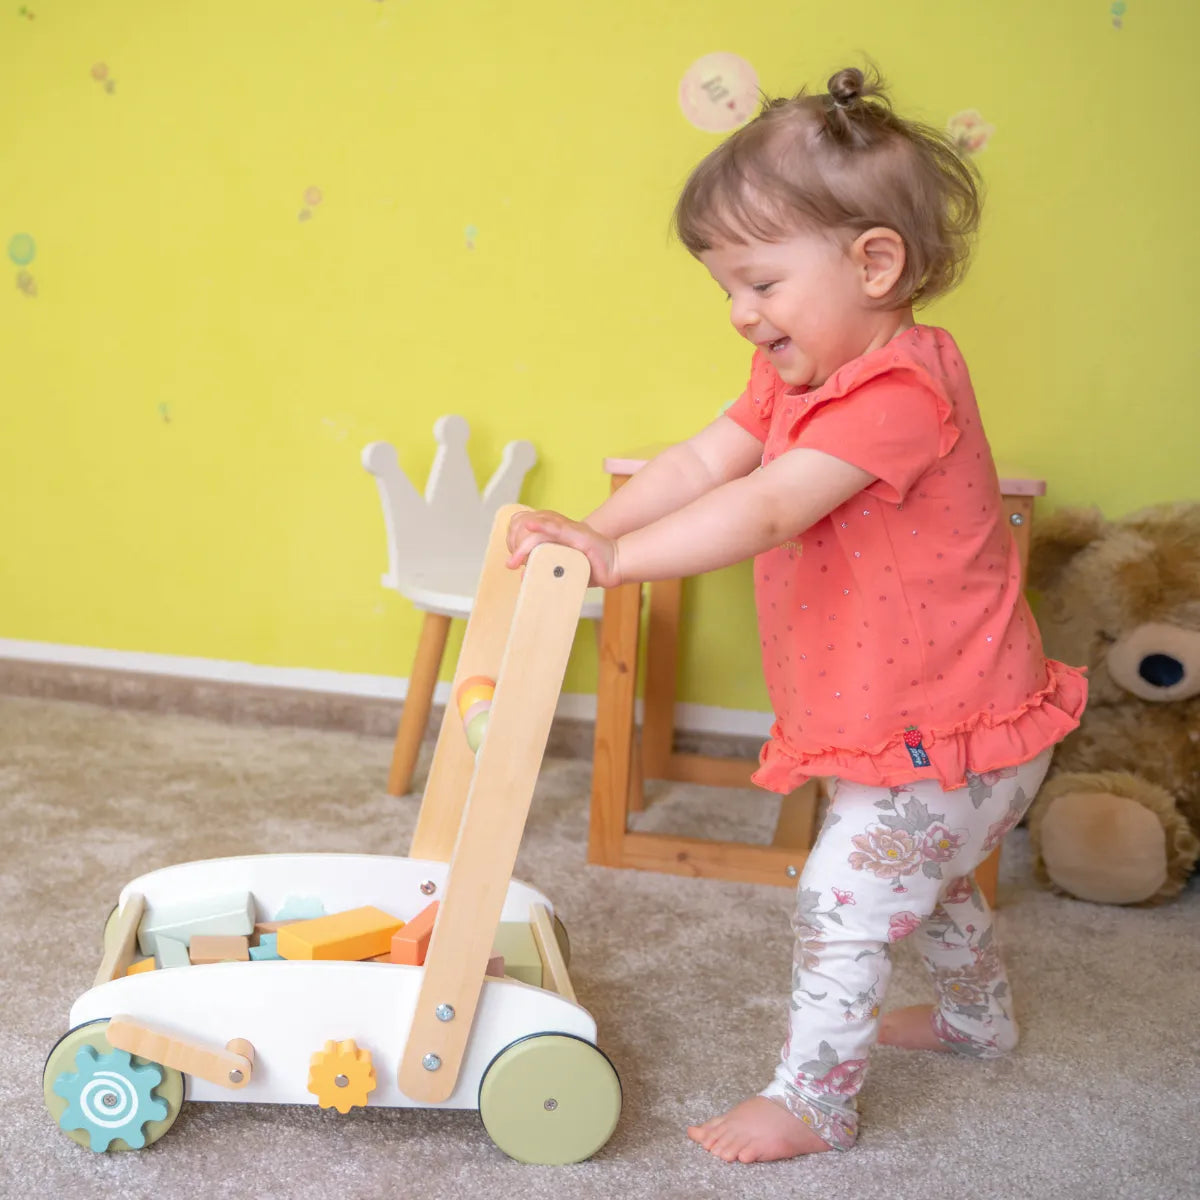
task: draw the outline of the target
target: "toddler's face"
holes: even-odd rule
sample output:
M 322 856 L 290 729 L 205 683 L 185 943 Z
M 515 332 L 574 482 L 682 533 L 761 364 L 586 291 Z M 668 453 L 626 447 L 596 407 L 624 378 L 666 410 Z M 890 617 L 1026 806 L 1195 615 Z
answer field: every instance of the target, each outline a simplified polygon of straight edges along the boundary
M 739 333 L 762 350 L 781 378 L 790 385 L 819 386 L 840 366 L 872 349 L 882 313 L 872 306 L 864 290 L 862 270 L 834 240 L 816 233 L 799 233 L 777 243 L 753 239 L 722 244 L 698 256 L 731 301 L 730 320 Z

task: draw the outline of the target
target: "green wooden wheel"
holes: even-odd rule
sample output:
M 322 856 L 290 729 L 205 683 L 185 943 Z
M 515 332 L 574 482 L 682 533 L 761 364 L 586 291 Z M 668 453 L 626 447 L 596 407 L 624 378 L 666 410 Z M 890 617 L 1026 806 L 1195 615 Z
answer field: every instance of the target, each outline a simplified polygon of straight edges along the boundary
M 569 967 L 571 957 L 569 936 L 565 926 L 556 914 L 553 919 L 553 930 L 565 965 Z
M 110 947 L 110 943 L 113 937 L 119 916 L 120 904 L 114 905 L 105 922 L 103 930 L 103 948 L 106 953 Z
M 620 1113 L 622 1096 L 618 1074 L 606 1056 L 594 1045 L 574 1035 L 548 1033 L 531 1035 L 508 1046 L 494 1058 L 481 1079 L 478 1108 L 486 1130 L 498 1148 L 515 1160 L 529 1164 L 560 1165 L 582 1161 L 597 1152 L 613 1134 Z
M 141 1149 L 154 1143 L 171 1128 L 183 1104 L 184 1078 L 180 1071 L 113 1049 L 106 1036 L 108 1020 L 102 1019 L 76 1026 L 61 1038 L 49 1054 L 43 1071 L 43 1089 L 47 1110 L 69 1139 L 95 1151 Z

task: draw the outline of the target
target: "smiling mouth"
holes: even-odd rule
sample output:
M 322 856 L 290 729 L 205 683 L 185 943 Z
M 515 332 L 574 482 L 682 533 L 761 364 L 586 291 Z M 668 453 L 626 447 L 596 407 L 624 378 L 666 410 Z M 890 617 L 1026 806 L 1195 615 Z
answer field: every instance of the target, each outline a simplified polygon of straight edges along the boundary
M 786 335 L 770 342 L 765 343 L 766 349 L 772 352 L 778 352 L 783 349 L 790 340 Z

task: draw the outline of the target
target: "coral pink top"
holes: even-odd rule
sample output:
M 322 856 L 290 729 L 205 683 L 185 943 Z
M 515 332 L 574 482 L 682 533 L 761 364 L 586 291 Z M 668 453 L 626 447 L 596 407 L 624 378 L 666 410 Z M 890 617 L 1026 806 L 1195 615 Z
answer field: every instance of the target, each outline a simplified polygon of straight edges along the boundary
M 755 353 L 748 387 L 726 414 L 764 442 L 763 464 L 796 446 L 817 449 L 862 468 L 878 478 L 868 487 L 814 525 L 755 559 L 756 594 L 766 682 L 776 718 L 753 781 L 770 790 L 786 794 L 814 775 L 885 786 L 933 778 L 946 790 L 963 786 L 967 769 L 980 773 L 1026 762 L 1077 727 L 1088 691 L 1082 671 L 1044 657 L 1040 635 L 1022 592 L 1018 551 L 1004 514 L 998 478 L 963 358 L 947 331 L 918 325 L 838 370 L 814 390 L 785 385 L 760 351 Z

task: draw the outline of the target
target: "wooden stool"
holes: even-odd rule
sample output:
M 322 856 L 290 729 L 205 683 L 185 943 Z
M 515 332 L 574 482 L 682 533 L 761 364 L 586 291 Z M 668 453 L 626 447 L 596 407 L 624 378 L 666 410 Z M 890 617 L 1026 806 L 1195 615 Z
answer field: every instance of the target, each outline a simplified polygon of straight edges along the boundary
M 680 752 L 674 748 L 674 710 L 682 579 L 645 584 L 648 594 L 643 724 L 639 743 L 634 724 L 634 705 L 641 622 L 642 585 L 630 584 L 606 591 L 601 631 L 588 861 L 594 864 L 738 881 L 793 886 L 814 840 L 816 817 L 822 794 L 820 780 L 813 780 L 784 798 L 771 845 L 711 840 L 629 830 L 626 815 L 643 807 L 643 780 L 658 779 L 726 787 L 749 787 L 756 760 L 714 757 Z M 1005 509 L 1019 549 L 1022 575 L 1026 568 L 1034 498 L 1045 493 L 1045 481 L 1011 476 L 1000 479 Z M 603 461 L 614 491 L 625 483 L 656 451 L 651 450 Z M 976 882 L 994 905 L 999 849 L 975 870 Z

